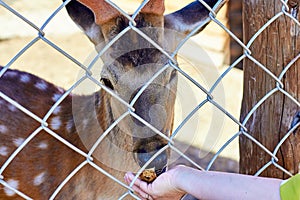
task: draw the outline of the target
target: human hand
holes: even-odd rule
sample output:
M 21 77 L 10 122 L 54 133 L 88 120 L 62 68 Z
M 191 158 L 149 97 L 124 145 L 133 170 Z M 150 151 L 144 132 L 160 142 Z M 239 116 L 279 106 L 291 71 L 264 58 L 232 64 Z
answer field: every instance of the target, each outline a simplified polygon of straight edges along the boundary
M 150 184 L 139 179 L 136 180 L 132 188 L 136 193 L 142 200 L 157 200 L 155 199 L 164 200 L 170 200 L 168 199 L 176 200 L 181 198 L 185 193 L 185 192 L 180 190 L 177 185 L 177 178 L 176 180 L 178 167 L 177 166 L 176 168 L 169 170 L 158 177 L 157 177 L 155 181 L 151 183 Z M 131 183 L 135 176 L 133 173 L 127 172 L 124 178 L 127 184 Z

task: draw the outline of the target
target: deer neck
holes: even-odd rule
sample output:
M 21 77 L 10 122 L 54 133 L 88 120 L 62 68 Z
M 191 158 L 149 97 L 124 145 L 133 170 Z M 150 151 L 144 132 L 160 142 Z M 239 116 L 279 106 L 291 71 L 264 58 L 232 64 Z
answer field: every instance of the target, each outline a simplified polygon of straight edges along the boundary
M 126 163 L 126 167 L 129 171 L 138 167 L 135 163 L 132 154 L 132 138 L 129 134 L 124 132 L 116 125 L 111 131 L 107 132 L 107 131 L 116 119 L 113 117 L 111 105 L 111 95 L 102 90 L 90 95 L 71 95 L 67 97 L 67 101 L 64 101 L 61 107 L 63 108 L 61 116 L 62 124 L 66 124 L 66 139 L 75 145 L 88 152 L 93 146 L 97 140 L 103 136 L 104 138 L 100 143 L 92 155 L 101 166 L 106 166 L 112 169 L 116 169 L 120 171 L 124 170 L 124 163 Z M 74 137 L 74 133 L 78 136 L 79 137 Z M 116 156 L 121 159 L 116 160 Z

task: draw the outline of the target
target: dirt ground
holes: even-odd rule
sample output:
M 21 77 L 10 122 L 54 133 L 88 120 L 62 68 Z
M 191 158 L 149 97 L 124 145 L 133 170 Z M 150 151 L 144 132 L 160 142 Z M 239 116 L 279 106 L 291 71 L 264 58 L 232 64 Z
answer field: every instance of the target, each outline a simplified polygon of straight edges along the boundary
M 11 68 L 17 68 L 37 75 L 66 89 L 72 86 L 78 78 L 80 68 L 70 60 L 41 39 L 34 44 L 11 65 Z M 178 139 L 187 143 L 208 151 L 216 152 L 231 137 L 238 132 L 238 127 L 235 123 L 213 106 L 208 104 L 199 110 L 198 115 L 191 120 L 191 126 L 188 125 L 180 131 Z M 57 25 L 47 27 L 46 38 L 55 44 L 77 60 L 82 63 L 87 63 L 87 57 L 93 50 L 93 46 L 88 40 L 72 23 L 69 18 L 62 21 L 59 17 L 52 22 Z M 224 79 L 213 94 L 218 102 L 230 113 L 239 120 L 239 114 L 242 95 L 242 71 L 233 69 Z M 0 65 L 4 66 L 11 62 L 17 53 L 36 37 L 35 32 L 27 25 L 22 22 L 22 26 L 29 30 L 28 34 L 21 34 L 17 24 L 14 28 L 7 28 L 9 34 L 0 34 L 2 40 L 0 40 Z M 196 55 L 197 56 L 188 58 L 188 61 L 193 63 L 195 67 L 191 69 L 186 63 L 186 58 L 180 60 L 183 69 L 208 89 L 211 87 L 218 77 L 217 73 L 222 74 L 228 66 L 218 67 L 216 72 L 208 64 L 204 64 L 203 59 L 208 59 L 202 53 L 200 57 Z M 25 8 L 22 0 L 11 1 L 11 5 L 16 9 L 22 13 L 26 13 L 36 11 L 36 15 L 50 16 L 49 10 L 57 8 L 61 2 L 51 3 L 56 1 L 33 1 L 27 2 Z M 197 102 L 192 104 L 189 100 L 194 99 L 187 97 L 184 93 L 180 94 L 185 88 L 179 91 L 179 103 L 176 110 L 177 117 L 176 120 L 177 126 L 183 118 L 184 113 L 188 112 L 200 103 L 206 96 L 188 83 L 191 88 L 193 97 L 194 95 Z M 237 160 L 239 159 L 238 144 L 238 137 L 223 151 L 222 155 Z M 0 28 L 1 32 L 5 32 L 6 27 L 1 27 L 4 23 L 1 22 L 8 19 L 19 22 L 20 20 L 15 18 L 11 19 L 11 14 L 2 8 L 0 8 Z M 167 10 L 170 11 L 176 9 L 187 2 L 178 0 L 168 5 Z M 213 54 L 207 53 L 212 62 L 221 62 L 219 52 Z M 132 4 L 123 3 L 124 8 L 128 10 L 132 9 Z M 207 37 L 198 38 L 196 44 L 201 44 Z M 54 30 L 60 30 L 60 26 L 68 31 L 61 30 L 59 34 Z M 190 51 L 182 53 L 183 57 Z M 60 16 L 66 16 L 65 11 Z M 37 9 L 40 5 L 43 9 Z M 40 24 L 38 18 L 36 23 Z M 201 50 L 206 48 L 199 47 Z M 140 1 L 133 1 L 136 3 Z

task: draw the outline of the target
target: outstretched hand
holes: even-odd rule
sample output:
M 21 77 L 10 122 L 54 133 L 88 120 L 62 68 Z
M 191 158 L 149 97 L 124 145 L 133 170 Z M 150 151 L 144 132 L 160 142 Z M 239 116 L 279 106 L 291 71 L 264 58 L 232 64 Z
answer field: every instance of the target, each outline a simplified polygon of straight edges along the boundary
M 136 180 L 133 186 L 133 189 L 135 192 L 141 199 L 146 200 L 157 200 L 155 199 L 163 200 L 167 200 L 171 199 L 174 200 L 178 200 L 186 193 L 178 188 L 176 179 L 177 177 L 176 172 L 176 168 L 168 171 L 160 175 L 154 182 L 150 183 L 150 184 L 139 179 Z M 131 183 L 135 176 L 132 172 L 127 172 L 124 178 L 127 184 Z
M 178 166 L 160 175 L 153 183 L 149 184 L 138 179 L 134 182 L 133 189 L 138 196 L 143 200 L 179 200 L 185 193 L 189 193 L 199 199 L 206 199 L 221 200 L 225 199 L 238 200 L 243 199 L 247 200 L 260 199 L 280 199 L 280 188 L 282 181 L 281 179 L 268 178 L 222 172 L 202 171 L 184 166 Z M 127 184 L 131 183 L 135 176 L 131 173 L 127 173 L 125 176 L 125 180 Z

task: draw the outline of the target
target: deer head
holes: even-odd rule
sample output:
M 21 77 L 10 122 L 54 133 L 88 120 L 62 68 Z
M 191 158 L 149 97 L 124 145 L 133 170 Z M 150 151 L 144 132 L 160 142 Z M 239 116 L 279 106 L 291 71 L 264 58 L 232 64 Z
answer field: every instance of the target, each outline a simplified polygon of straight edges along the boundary
M 132 29 L 128 29 L 118 40 L 114 42 L 102 56 L 104 62 L 104 66 L 101 72 L 101 79 L 103 83 L 117 94 L 128 103 L 132 103 L 135 109 L 134 113 L 139 117 L 150 124 L 166 136 L 171 136 L 177 83 L 177 73 L 175 69 L 170 66 L 161 72 L 136 99 L 136 96 L 146 83 L 160 70 L 168 63 L 169 57 L 155 47 L 148 40 Z M 94 44 L 98 52 L 131 24 L 136 29 L 140 30 L 154 42 L 165 49 L 168 52 L 172 52 L 178 43 L 179 39 L 183 37 L 200 24 L 208 20 L 209 14 L 209 10 L 199 2 L 195 1 L 179 11 L 164 16 L 164 0 L 150 0 L 134 18 L 134 25 L 116 9 L 104 0 L 80 0 L 78 1 L 70 1 L 66 7 L 70 16 L 77 25 L 79 25 L 88 37 Z M 157 151 L 169 142 L 165 139 L 157 134 L 142 121 L 134 116 L 130 115 L 124 119 L 117 125 L 118 129 L 118 137 L 131 137 L 131 142 L 127 145 L 128 151 L 132 151 L 135 159 L 140 166 L 143 166 Z M 112 121 L 115 120 L 129 109 L 113 97 L 107 100 L 111 110 Z M 158 170 L 163 169 L 167 164 L 168 156 L 169 152 L 164 152 L 157 157 L 148 167 L 154 167 Z M 212 8 L 217 2 L 217 0 L 206 0 L 207 4 Z

